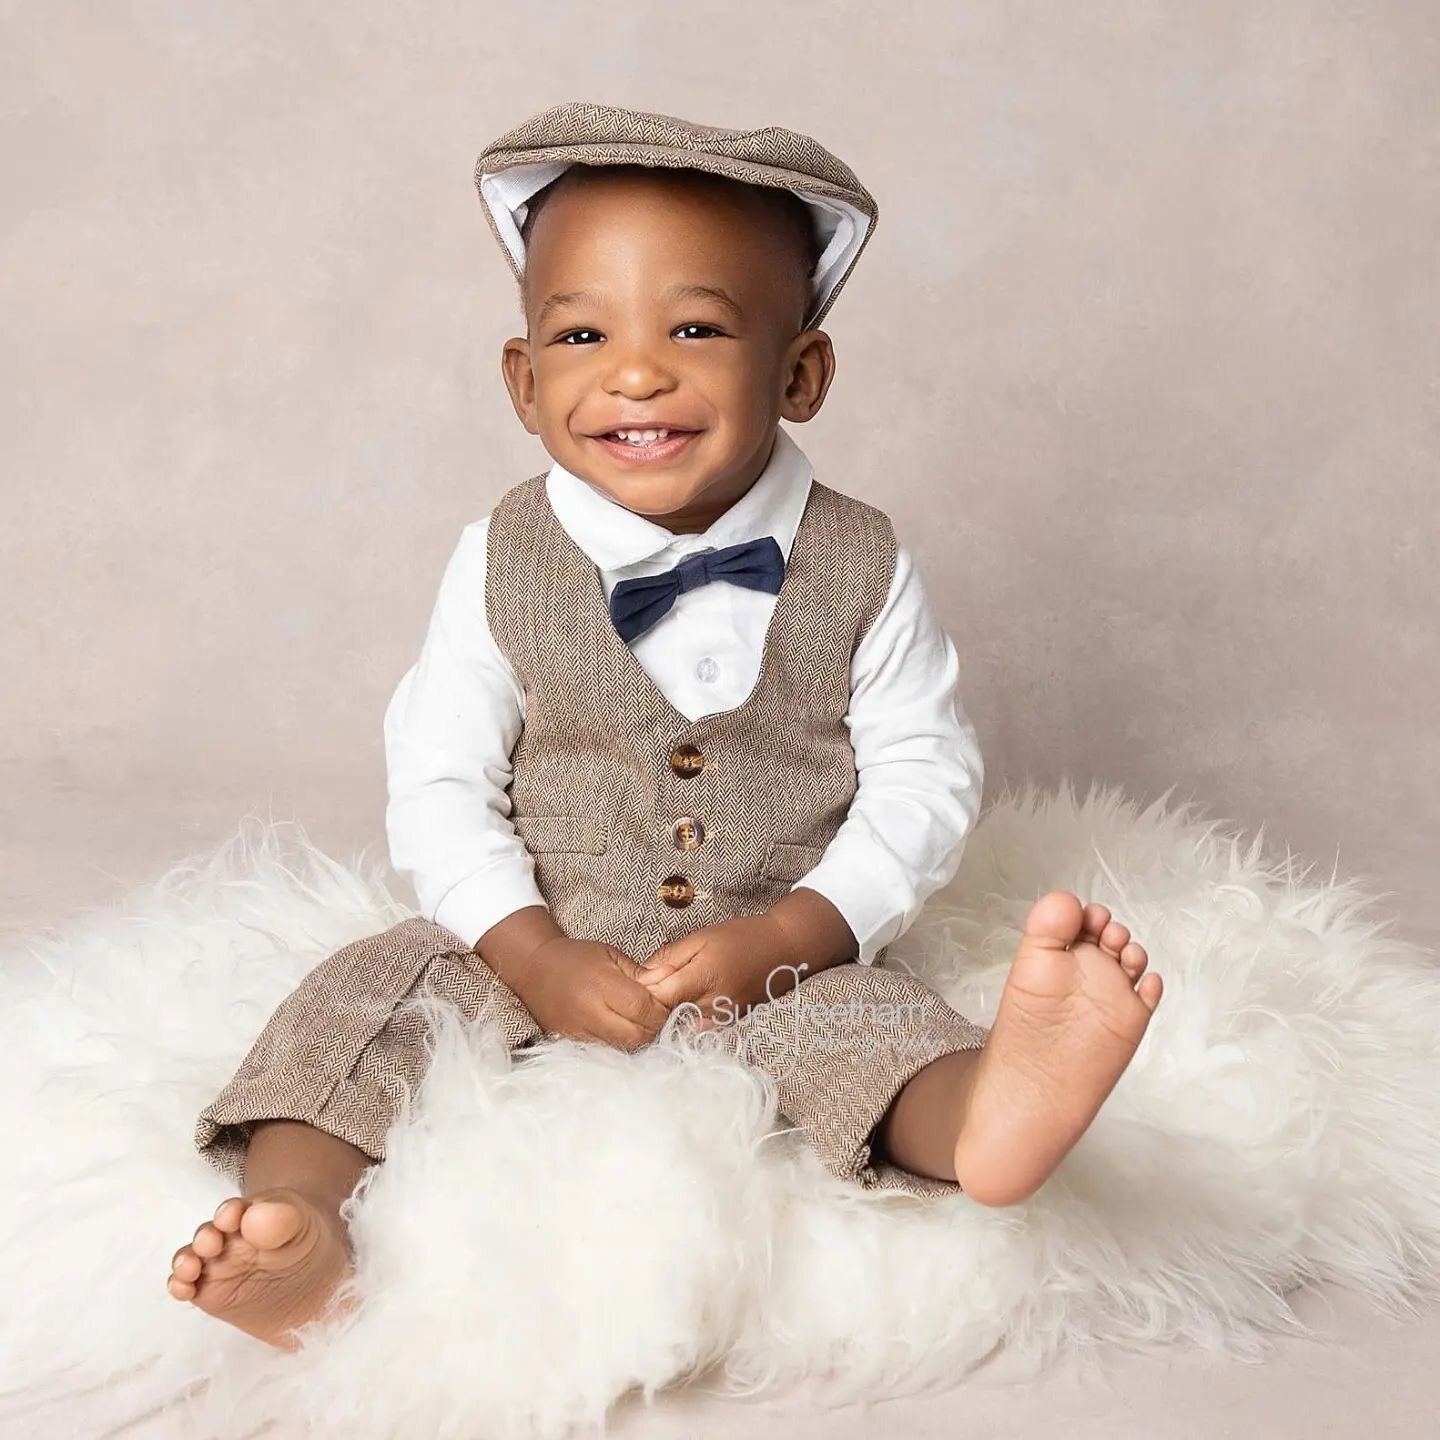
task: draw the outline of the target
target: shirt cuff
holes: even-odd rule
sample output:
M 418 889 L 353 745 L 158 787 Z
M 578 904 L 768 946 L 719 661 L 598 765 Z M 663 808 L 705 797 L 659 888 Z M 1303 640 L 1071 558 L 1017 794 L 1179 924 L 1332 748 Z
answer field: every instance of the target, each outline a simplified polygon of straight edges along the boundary
M 493 866 L 467 876 L 451 887 L 437 904 L 432 918 L 435 923 L 459 935 L 472 949 L 489 929 L 512 913 L 529 906 L 546 904 L 533 879 L 533 862 L 527 860 L 517 865 Z
M 897 915 L 892 901 L 880 892 L 872 877 L 857 876 L 851 866 L 837 859 L 823 859 L 803 879 L 790 887 L 792 891 L 802 887 L 814 890 L 830 901 L 841 914 L 856 937 L 859 949 L 858 963 L 870 965 L 881 948 L 897 937 L 904 914 Z

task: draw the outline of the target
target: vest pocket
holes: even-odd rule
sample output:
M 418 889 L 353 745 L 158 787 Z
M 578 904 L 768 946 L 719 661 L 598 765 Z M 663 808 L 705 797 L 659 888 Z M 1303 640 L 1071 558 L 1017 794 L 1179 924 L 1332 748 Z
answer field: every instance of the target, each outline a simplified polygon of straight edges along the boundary
M 607 849 L 610 829 L 608 820 L 592 816 L 523 815 L 511 817 L 512 824 L 529 851 L 535 854 L 556 853 L 577 853 L 602 854 Z
M 824 852 L 822 847 L 799 843 L 774 841 L 770 845 L 761 870 L 761 877 L 789 881 L 798 881 L 817 866 Z

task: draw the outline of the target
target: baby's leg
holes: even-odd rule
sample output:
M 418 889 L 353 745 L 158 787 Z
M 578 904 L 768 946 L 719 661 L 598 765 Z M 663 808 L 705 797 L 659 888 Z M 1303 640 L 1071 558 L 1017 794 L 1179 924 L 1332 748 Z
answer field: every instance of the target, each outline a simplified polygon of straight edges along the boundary
M 325 1311 L 336 1289 L 353 1270 L 348 1234 L 338 1211 L 367 1167 L 384 1159 L 385 1137 L 405 1097 L 421 1082 L 427 1065 L 428 1024 L 420 1009 L 402 1004 L 421 990 L 473 1019 L 482 1014 L 498 1025 L 513 1050 L 528 1044 L 543 1032 L 518 999 L 459 937 L 432 922 L 415 917 L 346 946 L 316 966 L 274 1012 L 236 1073 L 199 1115 L 195 1146 L 239 1188 L 173 1257 L 169 1293 L 284 1350 L 297 1348 L 290 1331 Z
M 894 1189 L 922 1196 L 949 1196 L 961 1191 L 952 1168 L 897 1164 L 880 1150 L 877 1132 L 905 1085 L 943 1058 L 978 1055 L 990 1032 L 951 1007 L 943 996 L 916 977 L 894 968 L 849 962 L 820 970 L 775 1000 L 762 1003 L 708 1032 L 709 1039 L 774 1080 L 779 1111 L 805 1133 L 820 1163 L 835 1176 L 864 1188 Z
M 964 1017 L 927 984 L 899 970 L 848 963 L 820 971 L 785 994 L 710 1032 L 722 1044 L 773 1078 L 782 1113 L 806 1132 L 821 1162 L 832 1174 L 862 1186 L 936 1197 L 964 1192 L 986 1205 L 1014 1204 L 1034 1193 L 1084 1131 L 1132 1057 L 1161 993 L 1159 976 L 1142 976 L 1148 957 L 1102 905 L 1085 906 L 1070 892 L 1050 892 L 1031 908 L 993 1027 L 988 1029 Z
M 228 1198 L 173 1257 L 168 1289 L 174 1298 L 191 1301 L 208 1313 L 282 1349 L 296 1349 L 290 1331 L 320 1315 L 353 1268 L 347 1228 L 338 1212 L 372 1159 L 350 1143 L 301 1121 L 263 1120 L 256 1123 L 246 1151 L 244 1196 Z
M 1159 975 L 1144 975 L 1149 956 L 1102 904 L 1083 905 L 1071 892 L 1055 891 L 1043 896 L 1030 910 L 989 1037 L 982 1050 L 944 1055 L 917 1072 L 901 1090 L 877 1132 L 879 1147 L 898 1165 L 915 1173 L 956 1180 L 971 1197 L 987 1205 L 1013 1205 L 1033 1195 L 1083 1134 L 1130 1062 L 1163 993 Z

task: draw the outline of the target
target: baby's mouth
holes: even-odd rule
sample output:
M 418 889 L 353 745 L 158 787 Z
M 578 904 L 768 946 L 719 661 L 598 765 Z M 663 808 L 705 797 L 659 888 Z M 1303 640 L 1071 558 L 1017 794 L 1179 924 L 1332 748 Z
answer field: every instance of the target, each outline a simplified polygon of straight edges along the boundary
M 609 432 L 591 437 L 613 456 L 628 463 L 659 463 L 678 456 L 687 450 L 689 444 L 702 432 L 685 430 L 656 428 L 656 430 Z
M 663 443 L 672 437 L 686 436 L 697 432 L 670 427 L 656 429 L 612 431 L 595 437 L 617 444 L 628 444 L 636 448 L 641 448 Z

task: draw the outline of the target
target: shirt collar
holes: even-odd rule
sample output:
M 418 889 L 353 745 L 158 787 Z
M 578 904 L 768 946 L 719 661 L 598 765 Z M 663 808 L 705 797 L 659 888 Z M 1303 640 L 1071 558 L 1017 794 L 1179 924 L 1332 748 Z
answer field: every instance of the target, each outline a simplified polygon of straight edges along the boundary
M 767 465 L 750 489 L 702 533 L 677 534 L 626 508 L 555 461 L 546 475 L 546 493 L 556 518 L 582 551 L 602 570 L 620 569 L 651 558 L 670 547 L 681 556 L 773 535 L 787 560 L 809 493 L 813 471 L 807 456 L 787 431 L 777 425 L 774 446 Z

